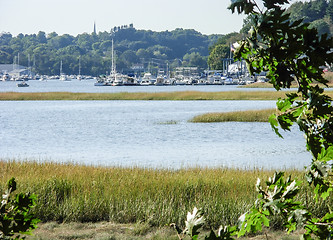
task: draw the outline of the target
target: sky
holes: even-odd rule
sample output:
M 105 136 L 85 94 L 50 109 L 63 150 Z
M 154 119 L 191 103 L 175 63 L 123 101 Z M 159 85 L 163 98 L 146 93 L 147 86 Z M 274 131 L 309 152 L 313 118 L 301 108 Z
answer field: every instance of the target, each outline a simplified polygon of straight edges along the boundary
M 55 32 L 60 35 L 65 34 L 69 34 L 75 36 L 84 32 L 91 33 L 95 22 L 97 32 L 102 31 L 108 31 L 115 26 L 119 26 L 133 24 L 136 29 L 159 31 L 171 31 L 177 28 L 190 29 L 194 29 L 204 34 L 225 34 L 233 32 L 238 32 L 242 27 L 244 15 L 233 14 L 226 8 L 230 5 L 230 0 L 169 0 L 165 1 L 161 0 L 0 0 L 0 32 L 8 32 L 15 36 L 20 33 L 27 34 L 37 33 L 41 31 L 48 33 Z

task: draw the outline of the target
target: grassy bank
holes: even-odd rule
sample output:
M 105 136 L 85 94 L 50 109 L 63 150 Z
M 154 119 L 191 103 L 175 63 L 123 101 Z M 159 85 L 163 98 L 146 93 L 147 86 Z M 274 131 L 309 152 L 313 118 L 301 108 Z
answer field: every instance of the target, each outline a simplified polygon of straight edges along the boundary
M 230 112 L 212 113 L 208 113 L 196 116 L 190 120 L 188 121 L 193 122 L 228 122 L 232 121 L 239 122 L 267 122 L 270 115 L 277 112 L 276 111 L 275 109 L 265 109 L 263 110 L 254 110 L 240 111 Z
M 44 92 L 32 93 L 10 92 L 0 92 L 0 101 L 9 101 L 40 100 L 276 100 L 279 98 L 284 98 L 287 91 L 281 91 L 278 92 L 274 91 L 241 91 L 219 92 L 209 92 L 187 91 L 182 92 L 162 92 L 154 93 L 140 92 L 132 93 L 128 92 L 112 93 L 83 93 L 61 92 Z M 326 94 L 333 97 L 333 92 L 329 90 Z
M 19 191 L 29 191 L 38 195 L 37 206 L 34 210 L 38 218 L 45 222 L 53 221 L 62 222 L 91 222 L 108 221 L 116 223 L 136 223 L 141 222 L 151 226 L 160 227 L 173 222 L 182 225 L 187 213 L 195 206 L 203 209 L 209 225 L 216 227 L 220 224 L 234 224 L 242 213 L 247 210 L 254 200 L 257 194 L 254 187 L 258 177 L 264 179 L 272 175 L 272 171 L 225 169 L 204 169 L 158 170 L 134 168 L 114 168 L 85 166 L 70 164 L 63 164 L 11 161 L 0 161 L 0 185 L 3 190 L 7 180 L 13 176 L 17 179 Z M 308 205 L 312 205 L 317 213 L 326 212 L 327 208 L 309 201 Z M 304 202 L 310 200 L 305 190 L 301 195 Z M 291 175 L 300 177 L 300 171 L 290 171 Z
M 143 92 L 133 93 L 126 92 L 114 93 L 82 93 L 60 92 L 50 92 L 30 93 L 8 92 L 4 92 L 0 93 L 0 101 L 11 100 L 275 100 L 279 98 L 285 96 L 285 92 L 265 91 L 246 92 L 244 91 L 218 92 L 209 92 L 187 91 L 182 92 L 170 92 L 148 93 Z

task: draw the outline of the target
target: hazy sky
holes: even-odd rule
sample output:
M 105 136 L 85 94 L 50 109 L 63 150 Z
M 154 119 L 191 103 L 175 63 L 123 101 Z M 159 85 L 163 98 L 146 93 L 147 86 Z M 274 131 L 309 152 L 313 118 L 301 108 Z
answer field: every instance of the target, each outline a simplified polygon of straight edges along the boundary
M 0 32 L 9 32 L 15 36 L 20 33 L 29 34 L 43 31 L 47 33 L 54 32 L 61 34 L 67 33 L 72 35 L 76 35 L 84 32 L 92 33 L 95 20 L 97 31 L 108 31 L 115 26 L 128 25 L 132 23 L 136 29 L 141 29 L 157 31 L 174 30 L 175 28 L 194 29 L 204 34 L 224 34 L 240 30 L 243 22 L 243 17 L 237 14 L 233 14 L 226 8 L 230 5 L 230 0 L 168 0 L 164 1 L 160 0 L 0 0 Z

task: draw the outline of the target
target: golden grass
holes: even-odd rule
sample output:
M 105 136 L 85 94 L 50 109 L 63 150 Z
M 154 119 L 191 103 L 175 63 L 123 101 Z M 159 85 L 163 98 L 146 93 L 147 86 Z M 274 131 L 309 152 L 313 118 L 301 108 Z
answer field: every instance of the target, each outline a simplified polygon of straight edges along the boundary
M 247 92 L 243 91 L 217 92 L 209 92 L 187 91 L 182 92 L 170 92 L 148 93 L 141 92 L 135 93 L 124 92 L 118 93 L 82 93 L 60 92 L 50 92 L 30 93 L 8 92 L 4 92 L 0 93 L 0 101 L 19 100 L 275 100 L 279 98 L 284 97 L 286 92 L 264 91 Z
M 131 168 L 99 167 L 45 162 L 7 161 L 1 160 L 0 165 L 0 190 L 3 191 L 7 180 L 14 176 L 18 183 L 18 191 L 30 191 L 38 196 L 37 206 L 35 210 L 37 216 L 44 221 L 63 221 L 67 222 L 76 221 L 83 222 L 110 221 L 118 223 L 133 223 L 142 221 L 154 226 L 162 226 L 174 222 L 182 225 L 187 212 L 195 206 L 204 210 L 207 219 L 213 227 L 222 224 L 234 224 L 240 215 L 250 207 L 256 197 L 255 184 L 258 177 L 266 180 L 274 171 L 265 171 L 258 169 L 248 170 L 217 168 L 213 169 L 201 168 L 174 170 L 162 170 Z M 290 174 L 300 177 L 302 172 L 290 170 Z
M 184 92 L 165 92 L 151 93 L 141 92 L 131 93 L 127 92 L 113 93 L 83 93 L 61 92 L 44 92 L 32 93 L 10 92 L 0 92 L 0 101 L 9 101 L 40 100 L 276 100 L 279 98 L 284 98 L 286 93 L 291 91 L 240 91 L 216 92 L 182 91 Z M 326 94 L 333 97 L 333 91 L 327 91 Z
M 265 109 L 263 110 L 256 110 L 238 111 L 232 112 L 212 113 L 208 113 L 196 116 L 189 120 L 191 122 L 228 122 L 232 121 L 237 122 L 267 122 L 270 115 L 271 115 L 277 111 L 274 109 Z

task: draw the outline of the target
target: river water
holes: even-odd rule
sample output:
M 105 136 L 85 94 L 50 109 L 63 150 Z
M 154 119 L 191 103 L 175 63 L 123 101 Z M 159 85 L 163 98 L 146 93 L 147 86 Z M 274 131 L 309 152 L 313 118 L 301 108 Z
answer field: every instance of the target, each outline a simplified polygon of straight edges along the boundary
M 220 112 L 251 109 L 260 109 L 271 108 L 275 106 L 275 101 L 0 101 L 0 159 L 10 159 L 67 162 L 92 165 L 176 169 L 191 167 L 218 167 L 279 169 L 292 168 L 300 168 L 310 163 L 311 157 L 309 153 L 305 151 L 305 141 L 302 135 L 296 128 L 289 132 L 283 133 L 284 139 L 280 139 L 271 129 L 269 123 L 239 123 L 235 122 L 221 123 L 191 123 L 187 121 L 196 115 L 209 112 Z M 76 92 L 113 91 L 124 91 L 118 87 L 94 87 L 92 81 L 71 82 L 47 81 L 49 82 L 29 81 L 30 87 L 26 88 L 15 88 L 12 82 L 0 82 L 1 91 L 64 91 L 67 86 L 67 91 Z M 129 91 L 167 91 L 167 88 L 179 89 L 190 86 L 171 86 L 169 87 L 122 87 Z M 225 91 L 226 87 L 231 90 L 235 86 L 204 86 L 199 90 L 200 85 L 191 87 L 199 91 Z M 52 90 L 47 87 L 50 82 L 54 85 Z

